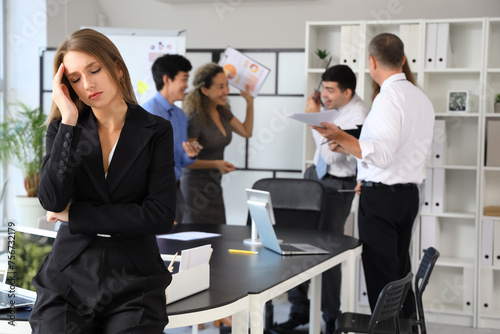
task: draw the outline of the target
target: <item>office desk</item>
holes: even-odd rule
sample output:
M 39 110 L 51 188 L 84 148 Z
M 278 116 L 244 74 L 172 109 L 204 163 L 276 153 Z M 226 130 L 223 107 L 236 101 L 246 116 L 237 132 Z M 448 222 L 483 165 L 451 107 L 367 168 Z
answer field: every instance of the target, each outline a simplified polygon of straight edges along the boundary
M 181 327 L 216 320 L 233 314 L 233 334 L 248 334 L 249 314 L 251 334 L 263 332 L 264 304 L 269 300 L 310 279 L 311 283 L 310 333 L 320 333 L 321 273 L 340 263 L 344 263 L 343 272 L 343 284 L 349 284 L 348 295 L 342 295 L 342 311 L 354 311 L 355 258 L 361 254 L 361 243 L 356 239 L 346 236 L 321 234 L 316 231 L 289 229 L 276 229 L 278 237 L 288 242 L 306 242 L 330 251 L 328 255 L 308 255 L 282 256 L 264 248 L 244 245 L 242 241 L 250 236 L 250 226 L 210 225 L 179 225 L 172 232 L 189 231 L 199 231 L 219 233 L 220 237 L 190 241 L 182 241 L 158 239 L 161 253 L 170 254 L 189 248 L 211 243 L 214 250 L 210 263 L 210 288 L 206 290 L 168 305 L 169 323 L 166 328 Z M 19 317 L 15 328 L 7 325 L 6 321 L 0 321 L 0 333 L 29 333 L 29 324 Z M 259 250 L 258 255 L 229 254 L 228 248 Z
M 220 233 L 220 237 L 191 241 L 181 241 L 158 239 L 161 253 L 172 254 L 180 250 L 210 243 L 214 249 L 211 261 L 210 288 L 202 293 L 219 293 L 221 299 L 230 300 L 223 295 L 240 294 L 247 296 L 247 309 L 250 316 L 251 333 L 263 333 L 264 303 L 311 278 L 311 287 L 310 333 L 320 333 L 321 273 L 340 263 L 345 263 L 343 270 L 344 284 L 349 284 L 348 294 L 342 296 L 342 306 L 344 311 L 354 311 L 355 285 L 349 282 L 354 282 L 355 272 L 355 258 L 361 254 L 361 243 L 356 239 L 346 236 L 321 234 L 316 231 L 289 229 L 276 229 L 278 237 L 288 242 L 306 242 L 330 251 L 328 255 L 308 255 L 282 256 L 265 248 L 243 245 L 243 239 L 250 237 L 250 226 L 206 225 L 178 225 L 172 232 L 189 231 L 187 230 Z M 198 320 L 189 305 L 192 298 L 197 298 L 197 294 L 166 306 L 171 320 L 167 328 L 178 327 L 176 318 L 187 312 L 193 316 L 191 324 L 208 321 Z M 248 323 L 244 316 L 245 310 L 237 308 L 237 317 L 233 319 L 233 333 L 247 333 Z M 258 250 L 259 254 L 255 255 L 229 254 L 227 250 L 231 248 L 240 249 Z M 197 308 L 198 312 L 213 310 L 213 305 L 206 304 Z M 207 320 L 214 320 L 224 317 L 221 315 Z

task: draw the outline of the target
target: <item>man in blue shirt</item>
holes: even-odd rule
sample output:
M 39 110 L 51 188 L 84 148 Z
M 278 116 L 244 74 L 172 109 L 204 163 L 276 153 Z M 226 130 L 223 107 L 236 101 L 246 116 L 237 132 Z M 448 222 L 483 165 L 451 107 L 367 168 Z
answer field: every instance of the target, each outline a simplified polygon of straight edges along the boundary
M 152 66 L 152 73 L 157 91 L 154 97 L 144 104 L 142 107 L 151 113 L 162 117 L 170 121 L 173 127 L 174 147 L 175 174 L 177 183 L 177 195 L 176 222 L 181 223 L 183 214 L 184 202 L 182 194 L 180 190 L 180 180 L 182 173 L 182 168 L 191 164 L 195 161 L 201 147 L 193 143 L 188 143 L 187 130 L 187 119 L 184 111 L 174 104 L 175 101 L 183 101 L 185 96 L 185 92 L 188 87 L 189 72 L 193 67 L 186 58 L 180 55 L 171 55 L 167 54 L 156 59 Z

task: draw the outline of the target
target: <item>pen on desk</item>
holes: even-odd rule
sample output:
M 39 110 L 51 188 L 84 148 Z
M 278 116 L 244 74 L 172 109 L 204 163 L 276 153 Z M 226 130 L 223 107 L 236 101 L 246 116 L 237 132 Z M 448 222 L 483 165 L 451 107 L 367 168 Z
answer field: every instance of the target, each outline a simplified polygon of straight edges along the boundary
M 330 141 L 328 140 L 327 140 L 323 142 L 319 145 L 323 145 L 328 143 Z
M 254 255 L 259 253 L 256 251 L 242 250 L 232 249 L 228 249 L 228 252 L 232 254 L 247 254 Z
M 176 252 L 168 267 L 167 268 L 169 272 L 172 272 L 173 268 L 173 265 L 178 254 L 178 252 Z

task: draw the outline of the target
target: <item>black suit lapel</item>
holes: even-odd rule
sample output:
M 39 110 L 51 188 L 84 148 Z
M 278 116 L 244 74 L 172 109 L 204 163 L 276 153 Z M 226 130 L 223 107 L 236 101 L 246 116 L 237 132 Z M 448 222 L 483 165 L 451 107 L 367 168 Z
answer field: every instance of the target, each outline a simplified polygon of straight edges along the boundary
M 105 203 L 109 203 L 110 199 L 106 185 L 106 181 L 104 176 L 104 172 L 101 147 L 95 117 L 89 107 L 89 109 L 82 111 L 82 114 L 79 120 L 79 124 L 82 128 L 81 139 L 79 145 L 79 154 L 83 159 L 82 165 L 87 171 L 89 177 L 93 185 Z
M 154 129 L 151 127 L 156 124 L 153 116 L 138 106 L 129 105 L 125 123 L 120 135 L 111 163 L 108 169 L 108 174 L 106 180 L 109 194 L 111 194 L 122 180 L 126 173 L 136 161 L 136 160 L 154 134 Z

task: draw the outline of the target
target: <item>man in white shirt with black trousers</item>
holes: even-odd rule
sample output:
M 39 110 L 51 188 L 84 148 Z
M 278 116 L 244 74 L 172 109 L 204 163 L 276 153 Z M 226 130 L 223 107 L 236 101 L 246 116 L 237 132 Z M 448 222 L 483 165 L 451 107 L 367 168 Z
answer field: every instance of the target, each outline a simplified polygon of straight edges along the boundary
M 315 164 L 305 171 L 304 178 L 318 180 L 325 186 L 327 194 L 327 201 L 320 230 L 330 233 L 343 234 L 345 222 L 350 212 L 356 184 L 356 158 L 345 152 L 335 142 L 326 140 L 317 131 L 313 130 L 312 134 L 316 144 L 316 150 L 314 158 Z M 326 110 L 332 113 L 332 121 L 339 126 L 347 130 L 358 137 L 363 123 L 368 113 L 366 106 L 360 97 L 355 92 L 357 79 L 351 68 L 345 65 L 336 65 L 327 69 L 321 76 L 323 89 L 321 95 L 322 103 L 319 94 L 313 94 L 307 99 L 306 113 L 322 112 Z M 335 320 L 340 312 L 341 269 L 339 265 L 325 272 L 322 279 L 322 310 L 327 334 L 333 332 Z M 288 292 L 288 298 L 292 305 L 289 316 L 289 320 L 278 325 L 278 330 L 287 331 L 291 330 L 298 326 L 309 322 L 309 300 L 307 294 L 309 282 L 306 282 Z M 339 190 L 348 190 L 340 193 Z M 324 103 L 324 107 L 320 106 Z
M 434 110 L 430 101 L 422 91 L 407 80 L 402 71 L 402 66 L 405 60 L 403 43 L 396 35 L 385 33 L 373 38 L 369 45 L 369 67 L 371 76 L 382 88 L 373 102 L 371 110 L 364 124 L 359 140 L 346 133 L 333 124 L 322 123 L 323 127 L 313 127 L 327 139 L 335 141 L 358 159 L 357 192 L 360 196 L 358 214 L 359 237 L 363 244 L 362 258 L 369 301 L 372 312 L 379 294 L 385 285 L 391 281 L 401 279 L 411 271 L 409 248 L 414 220 L 418 210 L 419 200 L 417 185 L 423 182 L 423 169 L 430 156 L 434 122 Z M 413 291 L 409 291 L 402 311 L 403 317 L 414 317 L 416 308 Z

